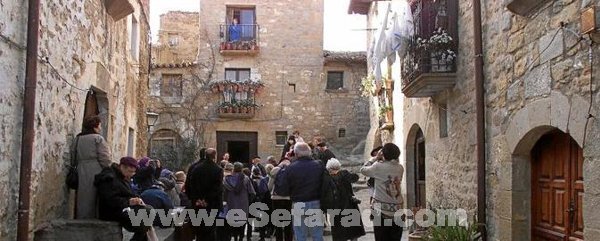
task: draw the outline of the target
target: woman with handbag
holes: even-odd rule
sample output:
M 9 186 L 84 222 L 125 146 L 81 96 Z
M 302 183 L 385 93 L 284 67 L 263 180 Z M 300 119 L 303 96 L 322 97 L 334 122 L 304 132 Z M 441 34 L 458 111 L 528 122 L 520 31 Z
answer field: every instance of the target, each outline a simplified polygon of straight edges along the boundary
M 335 203 L 333 208 L 341 210 L 342 211 L 333 217 L 333 224 L 331 228 L 333 241 L 337 241 L 356 240 L 360 237 L 366 235 L 360 214 L 352 218 L 358 218 L 353 221 L 351 217 L 350 225 L 342 226 L 342 218 L 345 218 L 342 214 L 347 213 L 343 210 L 355 210 L 350 213 L 361 214 L 358 205 L 361 201 L 355 197 L 352 187 L 352 183 L 359 181 L 359 176 L 346 170 L 341 170 L 341 163 L 335 158 L 330 158 L 326 165 L 326 168 L 336 185 Z
M 96 188 L 94 185 L 94 177 L 101 172 L 103 168 L 109 167 L 111 163 L 111 154 L 108 144 L 100 134 L 102 130 L 101 121 L 98 115 L 84 118 L 83 131 L 76 137 L 72 151 L 72 159 L 76 168 L 78 179 L 76 195 L 76 210 L 75 215 L 76 219 L 94 219 L 98 217 L 97 212 L 97 199 Z

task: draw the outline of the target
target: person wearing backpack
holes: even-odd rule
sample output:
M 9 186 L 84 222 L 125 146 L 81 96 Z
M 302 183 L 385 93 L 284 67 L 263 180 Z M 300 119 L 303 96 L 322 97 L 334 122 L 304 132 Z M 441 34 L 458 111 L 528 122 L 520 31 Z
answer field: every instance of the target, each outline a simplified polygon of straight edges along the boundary
M 291 213 L 292 203 L 289 196 L 278 195 L 278 191 L 286 184 L 283 183 L 285 175 L 285 171 L 286 167 L 290 164 L 289 160 L 284 158 L 280 161 L 278 165 L 269 172 L 270 176 L 269 180 L 268 187 L 271 192 L 272 210 L 286 210 Z M 275 225 L 275 235 L 276 241 L 293 241 L 293 235 L 291 221 L 290 224 L 286 226 L 282 227 Z
M 268 186 L 269 181 L 271 178 L 269 174 L 273 169 L 275 167 L 271 164 L 268 164 L 264 167 L 267 174 L 266 176 L 261 178 L 258 185 L 257 192 L 258 200 L 262 203 L 267 205 L 267 210 L 265 210 L 266 214 L 270 217 L 272 213 L 273 208 L 272 207 L 271 193 Z M 274 227 L 271 221 L 264 226 L 259 228 L 260 237 L 259 241 L 264 241 L 266 237 L 270 237 L 273 233 Z
M 356 213 L 360 214 L 360 210 L 358 206 L 360 202 L 354 195 L 352 184 L 358 181 L 359 176 L 346 170 L 342 170 L 340 162 L 335 158 L 331 158 L 328 162 L 326 168 L 330 175 L 335 185 L 335 191 L 333 208 L 340 210 L 343 214 L 345 210 L 356 210 Z M 360 216 L 357 217 L 360 224 L 359 226 L 346 226 L 342 225 L 342 219 L 350 217 L 343 215 L 335 215 L 333 218 L 332 229 L 331 227 L 333 241 L 339 241 L 356 240 L 360 237 L 365 235 L 364 227 Z M 354 217 L 352 217 L 350 222 L 355 222 Z

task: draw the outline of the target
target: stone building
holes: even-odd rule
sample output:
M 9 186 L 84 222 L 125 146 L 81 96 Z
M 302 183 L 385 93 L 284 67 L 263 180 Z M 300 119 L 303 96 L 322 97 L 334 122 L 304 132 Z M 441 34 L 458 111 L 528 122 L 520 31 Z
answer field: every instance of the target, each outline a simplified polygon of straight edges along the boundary
M 298 130 L 307 142 L 316 136 L 324 137 L 336 154 L 346 156 L 363 153 L 363 143 L 368 131 L 368 101 L 360 95 L 360 81 L 366 74 L 366 61 L 364 53 L 323 51 L 323 1 L 300 2 L 296 1 L 269 1 L 246 2 L 202 1 L 199 14 L 200 26 L 194 33 L 199 39 L 196 45 L 199 49 L 196 59 L 154 59 L 151 77 L 151 93 L 152 111 L 158 114 L 158 119 L 152 130 L 152 152 L 189 145 L 216 147 L 220 156 L 230 151 L 232 160 L 246 162 L 255 154 L 265 158 L 271 155 L 279 158 L 287 138 L 294 130 Z M 196 22 L 191 21 L 181 22 L 180 13 L 167 13 L 160 21 L 175 21 L 177 26 L 164 23 L 163 27 L 175 26 L 160 32 L 177 32 L 193 27 Z M 180 161 L 182 157 L 180 152 L 171 158 Z M 168 40 L 160 38 L 159 42 L 163 43 Z M 235 18 L 239 25 L 232 25 Z
M 85 115 L 99 114 L 103 121 L 103 135 L 111 147 L 113 161 L 118 161 L 121 156 L 141 156 L 145 153 L 147 133 L 146 108 L 149 54 L 148 38 L 149 34 L 148 13 L 148 0 L 133 1 L 117 0 L 113 1 L 43 1 L 40 7 L 39 52 L 35 117 L 35 134 L 31 184 L 30 230 L 38 230 L 48 221 L 69 216 L 68 191 L 64 183 L 66 172 L 65 164 L 69 163 L 69 148 L 75 135 L 81 131 L 82 120 Z M 16 235 L 18 202 L 23 99 L 23 88 L 25 76 L 27 13 L 28 5 L 22 1 L 3 1 L 0 17 L 0 85 L 3 89 L 0 96 L 0 188 L 3 197 L 0 201 L 0 240 L 14 240 Z
M 599 52 L 598 45 L 591 45 L 587 34 L 583 34 L 582 17 L 591 5 L 599 7 L 600 1 L 543 1 L 508 0 L 504 1 L 482 1 L 482 13 L 485 104 L 486 224 L 488 240 L 600 240 L 600 214 L 597 210 L 600 198 L 596 183 L 600 168 L 596 163 L 600 157 L 598 116 L 597 70 Z M 407 206 L 460 207 L 475 215 L 477 207 L 477 184 L 475 74 L 474 56 L 473 5 L 471 0 L 418 1 L 410 1 L 416 36 L 427 39 L 441 26 L 453 39 L 454 46 L 439 44 L 429 49 L 454 50 L 456 58 L 441 57 L 434 52 L 418 52 L 420 45 L 409 46 L 408 55 L 392 65 L 383 64 L 383 73 L 389 73 L 395 84 L 392 94 L 376 104 L 393 103 L 394 117 L 386 126 L 373 121 L 374 128 L 384 127 L 378 136 L 368 137 L 386 142 L 392 141 L 402 147 L 402 163 L 406 166 L 405 185 Z M 369 28 L 380 28 L 388 4 L 392 2 L 392 12 L 399 1 L 352 1 L 348 11 L 368 15 Z M 598 30 L 593 30 L 590 36 L 598 41 Z M 376 30 L 369 38 L 378 38 Z M 370 72 L 376 66 L 368 66 Z

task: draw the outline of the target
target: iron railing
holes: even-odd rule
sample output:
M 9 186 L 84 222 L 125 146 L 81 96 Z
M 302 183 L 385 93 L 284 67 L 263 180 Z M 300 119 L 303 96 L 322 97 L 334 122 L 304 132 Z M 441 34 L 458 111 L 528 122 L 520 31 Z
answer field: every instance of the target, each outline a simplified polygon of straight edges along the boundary
M 220 27 L 221 50 L 246 50 L 257 49 L 259 41 L 259 34 L 260 26 L 257 24 L 221 24 Z

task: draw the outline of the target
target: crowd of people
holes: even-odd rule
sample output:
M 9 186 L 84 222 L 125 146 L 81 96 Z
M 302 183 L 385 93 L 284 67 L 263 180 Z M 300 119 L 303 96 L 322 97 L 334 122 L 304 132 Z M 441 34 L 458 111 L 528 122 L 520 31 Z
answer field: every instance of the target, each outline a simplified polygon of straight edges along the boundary
M 132 225 L 128 211 L 146 212 L 159 209 L 170 212 L 176 207 L 184 207 L 198 211 L 208 211 L 217 210 L 217 219 L 228 219 L 231 210 L 239 210 L 248 215 L 244 225 L 230 225 L 228 221 L 221 225 L 201 223 L 192 227 L 195 240 L 208 240 L 233 241 L 251 240 L 254 231 L 258 232 L 260 241 L 273 236 L 278 241 L 323 240 L 324 226 L 330 225 L 333 240 L 356 240 L 365 234 L 362 220 L 356 225 L 343 225 L 343 215 L 330 215 L 331 221 L 326 220 L 327 210 L 355 210 L 360 213 L 358 205 L 361 201 L 354 196 L 352 184 L 358 181 L 359 175 L 343 169 L 340 162 L 322 139 L 316 138 L 309 143 L 305 142 L 297 131 L 290 136 L 279 158 L 271 156 L 264 161 L 258 156 L 253 157 L 248 163 L 230 162 L 228 152 L 219 161 L 215 148 L 201 148 L 198 160 L 190 165 L 187 170 L 174 172 L 163 167 L 160 161 L 146 157 L 137 160 L 132 157 L 122 157 L 118 163 L 111 163 L 108 145 L 101 135 L 101 124 L 99 117 L 89 117 L 84 122 L 84 131 L 77 136 L 72 150 L 74 162 L 77 166 L 79 183 L 77 190 L 76 219 L 98 219 L 119 222 L 125 229 L 134 233 L 132 240 L 155 240 L 154 227 L 166 228 L 172 225 L 166 225 L 157 217 L 152 224 Z M 402 208 L 402 199 L 400 190 L 403 168 L 398 162 L 400 151 L 396 145 L 389 143 L 374 151 L 373 156 L 361 169 L 361 173 L 370 178 L 372 217 L 381 220 L 397 220 L 396 211 Z M 252 215 L 249 209 L 253 203 L 265 204 L 267 209 L 265 213 L 270 216 L 276 210 L 285 210 L 293 216 L 286 225 L 275 225 L 271 222 L 254 228 L 252 220 L 262 217 Z M 390 225 L 374 226 L 375 240 L 400 240 L 403 230 L 396 221 Z M 309 225 L 309 210 L 323 210 L 325 215 L 317 219 L 317 225 Z

